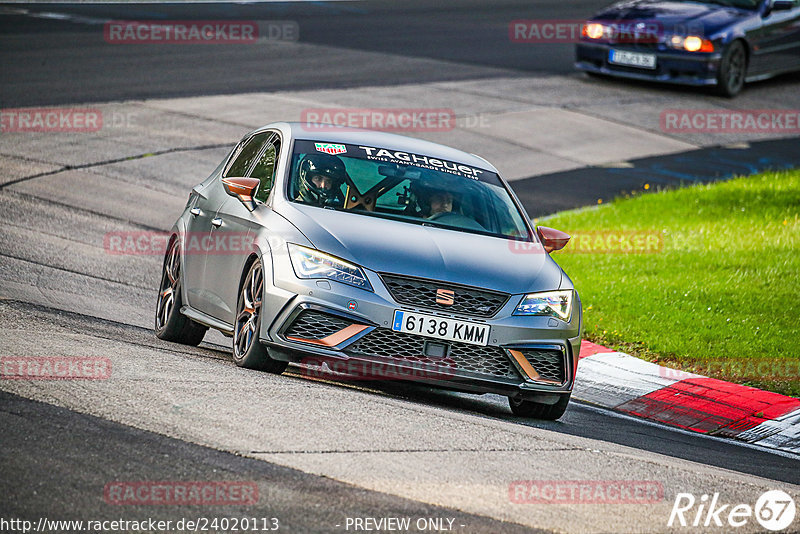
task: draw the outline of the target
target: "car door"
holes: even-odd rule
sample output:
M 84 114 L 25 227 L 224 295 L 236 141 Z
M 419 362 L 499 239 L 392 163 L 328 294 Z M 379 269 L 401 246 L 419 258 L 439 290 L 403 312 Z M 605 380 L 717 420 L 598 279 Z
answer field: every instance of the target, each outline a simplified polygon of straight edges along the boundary
M 236 197 L 229 196 L 216 213 L 211 230 L 212 251 L 206 256 L 205 288 L 208 293 L 209 314 L 227 323 L 233 323 L 238 295 L 238 288 L 244 263 L 252 250 L 251 243 L 256 230 L 252 214 L 246 206 Z M 248 161 L 247 165 L 235 165 L 226 173 L 226 177 L 242 176 L 260 179 L 260 184 L 254 197 L 258 209 L 267 209 L 264 205 L 272 189 L 280 143 L 278 135 L 272 132 L 266 132 L 258 136 L 259 148 Z
M 793 0 L 794 7 L 788 11 L 791 23 L 788 27 L 782 43 L 785 45 L 784 51 L 789 68 L 800 68 L 800 0 Z
M 774 0 L 766 0 L 770 7 L 765 8 L 767 13 L 762 19 L 762 27 L 751 35 L 753 50 L 750 62 L 749 75 L 756 75 L 785 70 L 800 66 L 800 0 L 794 0 L 792 9 L 776 9 L 772 7 Z
M 212 221 L 220 207 L 227 201 L 228 197 L 218 179 L 198 185 L 193 188 L 189 205 L 190 211 L 186 232 L 183 238 L 183 283 L 186 290 L 186 300 L 192 308 L 202 311 L 207 311 L 207 296 L 204 286 L 204 273 L 207 253 L 204 245 L 212 227 Z M 241 145 L 234 151 L 235 155 L 241 148 Z

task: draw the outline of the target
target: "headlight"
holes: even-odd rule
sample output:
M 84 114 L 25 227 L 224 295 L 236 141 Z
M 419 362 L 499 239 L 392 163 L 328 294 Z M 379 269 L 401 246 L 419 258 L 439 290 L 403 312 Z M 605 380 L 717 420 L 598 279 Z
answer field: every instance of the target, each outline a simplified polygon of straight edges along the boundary
M 303 279 L 329 279 L 370 291 L 373 289 L 362 269 L 358 266 L 311 248 L 288 243 L 289 254 L 293 268 L 297 277 Z
M 682 49 L 691 52 L 714 52 L 714 46 L 712 42 L 706 39 L 702 39 L 701 37 L 691 35 L 686 37 L 678 35 L 674 35 L 666 41 L 670 47 L 677 49 Z
M 573 294 L 573 290 L 565 290 L 563 291 L 553 291 L 529 294 L 524 297 L 519 304 L 514 312 L 515 315 L 552 316 L 563 320 L 569 322 L 572 310 Z
M 588 23 L 583 25 L 582 30 L 582 35 L 591 39 L 599 39 L 603 37 L 605 30 L 604 25 L 597 23 Z

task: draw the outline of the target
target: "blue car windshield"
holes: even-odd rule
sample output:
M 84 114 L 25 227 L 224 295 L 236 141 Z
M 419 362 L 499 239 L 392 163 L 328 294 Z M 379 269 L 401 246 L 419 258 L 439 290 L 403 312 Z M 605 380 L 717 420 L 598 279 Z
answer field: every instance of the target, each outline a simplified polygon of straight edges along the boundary
M 520 240 L 530 240 L 529 232 L 523 216 L 506 188 L 496 173 L 464 164 L 423 155 L 369 146 L 298 140 L 295 145 L 287 194 L 290 200 L 299 203 L 415 224 L 423 224 L 455 230 Z
M 694 3 L 711 4 L 737 8 L 751 10 L 756 9 L 760 3 L 759 0 L 682 0 L 685 1 L 689 1 Z

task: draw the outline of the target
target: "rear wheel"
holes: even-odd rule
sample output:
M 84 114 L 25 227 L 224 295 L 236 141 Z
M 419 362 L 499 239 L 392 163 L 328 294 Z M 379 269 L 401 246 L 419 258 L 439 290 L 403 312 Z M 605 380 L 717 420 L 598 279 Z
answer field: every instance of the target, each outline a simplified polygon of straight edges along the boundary
M 169 341 L 196 346 L 201 342 L 207 330 L 205 326 L 198 324 L 179 312 L 182 300 L 180 278 L 180 245 L 176 238 L 171 244 L 165 256 L 162 277 L 156 309 L 155 324 L 155 331 L 158 338 Z
M 288 363 L 271 358 L 267 350 L 260 342 L 258 338 L 261 322 L 261 309 L 264 286 L 262 263 L 257 258 L 248 270 L 239 293 L 236 320 L 233 337 L 233 355 L 234 361 L 238 366 L 280 374 L 286 369 Z
M 747 60 L 745 47 L 740 40 L 736 40 L 729 45 L 725 50 L 721 59 L 717 79 L 717 90 L 721 95 L 729 97 L 735 96 L 742 90 L 746 76 Z
M 558 420 L 565 412 L 572 394 L 565 394 L 554 404 L 549 405 L 528 400 L 519 400 L 509 397 L 509 403 L 512 413 L 518 416 L 525 417 L 548 420 Z

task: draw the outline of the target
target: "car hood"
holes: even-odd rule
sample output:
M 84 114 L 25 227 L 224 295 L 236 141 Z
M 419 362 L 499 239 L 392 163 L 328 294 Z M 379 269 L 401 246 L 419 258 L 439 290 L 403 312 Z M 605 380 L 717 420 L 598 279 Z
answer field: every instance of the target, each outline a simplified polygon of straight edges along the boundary
M 376 217 L 287 203 L 279 207 L 279 213 L 291 221 L 311 242 L 317 249 L 358 264 L 372 271 L 394 273 L 471 285 L 513 294 L 559 289 L 562 277 L 562 270 L 540 247 L 505 239 L 388 220 Z
M 706 36 L 710 36 L 719 29 L 740 20 L 754 16 L 757 12 L 713 4 L 706 4 L 691 2 L 680 2 L 664 0 L 637 0 L 618 3 L 597 13 L 591 20 L 627 22 L 634 21 L 653 22 L 665 33 L 684 33 L 695 28 L 691 25 L 700 27 Z

